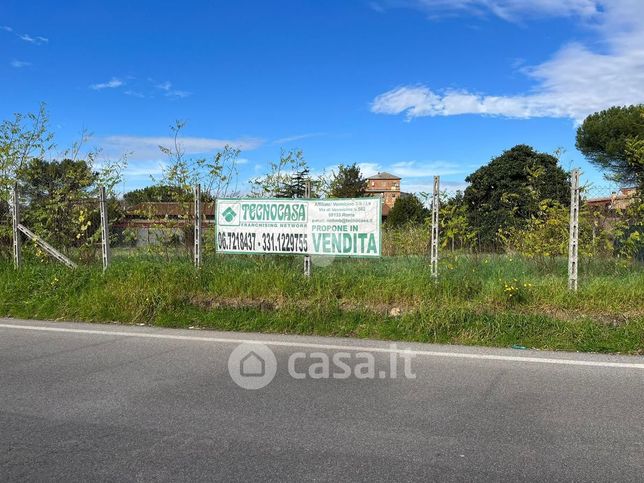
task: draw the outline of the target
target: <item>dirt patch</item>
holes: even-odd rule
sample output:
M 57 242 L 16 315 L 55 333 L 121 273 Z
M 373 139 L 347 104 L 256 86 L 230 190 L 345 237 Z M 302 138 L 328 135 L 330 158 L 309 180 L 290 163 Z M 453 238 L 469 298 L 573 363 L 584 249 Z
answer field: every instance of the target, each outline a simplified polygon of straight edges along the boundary
M 286 305 L 283 301 L 247 298 L 223 297 L 219 297 L 206 294 L 199 294 L 194 296 L 190 299 L 190 303 L 195 306 L 200 308 L 209 309 L 229 308 L 234 309 L 256 309 L 264 311 L 273 311 L 278 310 Z M 374 304 L 370 303 L 361 303 L 345 300 L 339 300 L 339 306 L 342 311 L 350 312 L 361 311 L 365 310 L 379 315 L 391 317 L 399 317 L 406 313 L 413 311 L 413 307 L 404 307 L 394 304 L 378 303 Z M 305 311 L 314 307 L 319 302 L 304 300 L 299 300 L 295 301 L 289 301 L 288 306 L 298 310 Z
M 415 309 L 412 307 L 405 307 L 397 304 L 379 303 L 361 303 L 344 299 L 339 301 L 340 309 L 347 312 L 366 311 L 374 313 L 382 316 L 393 317 L 399 317 L 406 313 L 411 312 Z
M 622 326 L 635 319 L 644 317 L 644 311 L 632 311 L 620 313 L 610 312 L 591 312 L 580 310 L 570 310 L 548 307 L 539 307 L 538 310 L 532 308 L 526 313 L 536 313 L 543 314 L 560 320 L 569 321 L 584 319 L 589 319 L 607 326 L 616 327 Z
M 263 311 L 271 311 L 279 309 L 279 305 L 272 301 L 261 299 L 231 298 L 221 298 L 202 294 L 193 296 L 190 300 L 191 304 L 201 308 L 210 309 L 226 308 L 239 309 L 257 309 Z
M 606 312 L 591 312 L 582 310 L 564 309 L 544 306 L 540 307 L 525 307 L 517 306 L 510 308 L 504 305 L 470 307 L 475 313 L 502 312 L 510 311 L 526 315 L 545 315 L 562 321 L 574 321 L 584 319 L 589 319 L 607 326 L 616 327 L 622 326 L 630 321 L 644 316 L 644 311 L 631 311 L 622 313 Z M 276 311 L 286 307 L 300 311 L 306 311 L 317 307 L 320 301 L 300 300 L 275 300 L 235 297 L 219 297 L 208 294 L 198 294 L 189 299 L 192 305 L 205 309 L 253 309 L 263 311 Z M 340 299 L 338 302 L 340 310 L 344 312 L 354 312 L 365 311 L 385 317 L 397 318 L 413 312 L 419 308 L 417 306 L 387 303 L 363 303 L 350 300 Z

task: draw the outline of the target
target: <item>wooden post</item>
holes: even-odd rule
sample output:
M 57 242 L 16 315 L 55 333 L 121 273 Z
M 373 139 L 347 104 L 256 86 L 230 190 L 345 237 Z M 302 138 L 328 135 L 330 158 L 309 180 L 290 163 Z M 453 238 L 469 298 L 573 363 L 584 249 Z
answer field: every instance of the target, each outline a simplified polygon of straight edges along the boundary
M 440 192 L 439 190 L 440 176 L 434 176 L 434 180 L 432 202 L 432 221 L 431 244 L 431 274 L 433 278 L 437 279 L 438 275 L 438 253 L 439 231 L 439 206 L 440 202 L 439 197 Z
M 15 269 L 20 269 L 22 259 L 21 256 L 21 235 L 19 230 L 20 220 L 20 207 L 19 196 L 18 183 L 14 183 L 11 194 L 11 204 L 13 243 L 13 256 Z
M 99 190 L 100 218 L 101 220 L 101 237 L 102 255 L 103 271 L 107 270 L 111 260 L 111 256 L 109 236 L 108 211 L 105 187 L 100 185 Z
M 574 169 L 571 174 L 571 193 L 570 216 L 569 248 L 568 281 L 568 286 L 570 290 L 577 291 L 578 285 L 578 255 L 579 213 L 580 193 L 579 180 L 580 174 L 579 169 Z

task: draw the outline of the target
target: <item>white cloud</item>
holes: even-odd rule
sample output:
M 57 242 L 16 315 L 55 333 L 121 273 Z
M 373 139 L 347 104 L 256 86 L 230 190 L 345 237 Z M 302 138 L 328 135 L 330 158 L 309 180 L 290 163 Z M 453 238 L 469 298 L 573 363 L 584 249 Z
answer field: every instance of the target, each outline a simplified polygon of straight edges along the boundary
M 644 3 L 640 0 L 616 0 L 605 4 L 595 1 L 572 0 L 563 2 L 542 0 L 533 3 L 516 0 L 498 1 L 458 0 L 453 8 L 480 8 L 485 5 L 496 14 L 502 16 L 499 12 L 524 13 L 534 10 L 553 15 L 575 14 L 593 17 L 593 28 L 601 41 L 602 51 L 595 51 L 580 43 L 571 43 L 562 47 L 549 61 L 520 70 L 536 83 L 531 91 L 518 95 L 491 95 L 462 90 L 434 90 L 424 85 L 401 86 L 377 96 L 371 104 L 371 110 L 376 113 L 389 114 L 405 114 L 408 119 L 426 116 L 446 116 L 462 114 L 476 114 L 518 118 L 547 117 L 569 118 L 579 121 L 590 113 L 615 105 L 624 105 L 644 102 Z M 440 5 L 446 9 L 452 2 L 434 2 L 427 0 L 429 7 Z
M 2 30 L 13 34 L 20 39 L 26 42 L 30 43 L 34 45 L 41 45 L 49 42 L 49 39 L 41 36 L 32 36 L 26 33 L 22 34 L 17 33 L 12 27 L 5 25 L 0 26 L 0 30 Z
M 383 0 L 379 3 L 381 8 L 392 7 L 409 7 L 418 9 L 426 13 L 431 17 L 462 14 L 477 15 L 484 15 L 491 14 L 507 20 L 514 21 L 527 16 L 536 17 L 557 17 L 576 16 L 589 17 L 599 12 L 600 2 L 593 0 Z
M 393 164 L 385 170 L 404 178 L 428 177 L 467 173 L 469 168 L 461 164 L 444 161 L 433 161 L 427 162 L 408 161 L 404 162 L 398 162 Z
M 141 98 L 145 98 L 146 96 L 142 93 L 141 92 L 129 89 L 125 91 L 124 90 L 124 94 L 132 97 Z
M 12 67 L 17 68 L 21 68 L 30 66 L 33 65 L 29 62 L 17 60 L 12 60 L 10 64 Z
M 167 163 L 156 161 L 144 161 L 138 160 L 133 162 L 128 162 L 128 163 L 124 171 L 125 180 L 134 177 L 143 177 L 148 178 L 151 176 L 157 176 L 162 174 L 164 169 L 167 168 Z M 98 161 L 93 164 L 93 170 L 102 170 L 105 166 L 105 162 Z
M 174 99 L 182 99 L 190 96 L 193 93 L 183 90 L 173 89 L 173 85 L 170 81 L 165 81 L 155 85 L 156 88 L 164 92 L 164 96 Z
M 90 89 L 97 90 L 101 90 L 109 88 L 117 88 L 123 86 L 125 83 L 121 80 L 115 77 L 112 77 L 112 79 L 108 81 L 103 83 L 99 83 L 90 85 Z
M 277 139 L 272 142 L 272 144 L 287 144 L 292 142 L 301 140 L 309 138 L 323 136 L 327 134 L 323 132 L 311 132 L 313 133 L 308 133 L 297 135 L 289 136 Z
M 423 162 L 409 161 L 384 165 L 379 163 L 368 162 L 358 163 L 363 177 L 369 177 L 381 172 L 387 172 L 401 177 L 401 191 L 409 193 L 430 193 L 433 188 L 433 176 L 445 176 L 453 174 L 461 174 L 470 171 L 470 167 L 466 166 L 459 167 L 456 163 L 438 161 Z M 450 194 L 454 194 L 459 190 L 463 191 L 468 184 L 463 181 L 440 180 L 441 191 L 446 191 Z M 337 172 L 337 166 L 333 166 L 327 169 L 328 172 Z
M 412 193 L 431 193 L 433 190 L 433 179 L 428 179 L 418 182 L 410 183 L 406 183 L 404 179 L 402 180 L 401 189 L 403 192 Z M 468 184 L 464 182 L 459 182 L 445 181 L 441 180 L 440 185 L 440 191 L 445 192 L 449 195 L 454 195 L 458 191 L 464 191 Z
M 170 98 L 177 99 L 182 99 L 190 96 L 193 93 L 186 91 L 180 90 L 176 90 L 172 89 L 165 93 L 165 96 Z
M 108 136 L 100 139 L 100 143 L 106 155 L 112 157 L 117 157 L 125 153 L 130 153 L 129 158 L 139 161 L 150 160 L 158 160 L 164 158 L 158 146 L 173 146 L 174 138 L 169 136 L 155 136 L 147 137 L 123 135 L 119 136 Z M 227 144 L 244 151 L 256 149 L 262 144 L 261 140 L 253 138 L 247 138 L 228 140 L 222 139 L 191 137 L 182 137 L 179 142 L 186 155 L 208 153 L 224 148 Z
M 408 119 L 429 116 L 447 116 L 463 114 L 472 114 L 495 115 L 518 118 L 541 117 L 570 117 L 577 118 L 577 106 L 572 105 L 570 111 L 566 113 L 565 104 L 553 102 L 554 96 L 550 97 L 544 94 L 538 95 L 510 96 L 493 96 L 476 94 L 465 91 L 448 90 L 441 94 L 434 92 L 427 87 L 421 86 L 403 86 L 384 93 L 376 97 L 371 106 L 372 112 L 383 114 L 399 114 L 404 112 Z M 583 111 L 588 110 L 587 106 L 582 106 Z
M 383 13 L 386 11 L 385 10 L 384 6 L 380 3 L 376 1 L 373 1 L 368 3 L 369 7 L 373 9 L 375 11 L 379 13 Z
M 136 77 L 130 76 L 126 76 L 127 81 L 117 77 L 112 77 L 109 81 L 90 85 L 89 88 L 95 90 L 112 89 L 121 87 L 127 84 L 129 88 L 121 92 L 128 96 L 139 98 L 154 98 L 156 94 L 160 94 L 170 99 L 183 99 L 193 94 L 185 90 L 174 89 L 172 84 L 169 80 L 158 84 L 152 79 L 148 77 L 148 82 L 153 83 L 153 90 L 149 84 L 142 85 L 136 82 Z
M 383 170 L 378 163 L 368 162 L 365 162 L 357 164 L 361 172 L 364 177 L 369 177 L 374 175 Z M 334 169 L 338 169 L 335 166 Z
M 46 37 L 38 36 L 32 37 L 31 35 L 27 34 L 18 34 L 18 37 L 22 40 L 29 43 L 36 45 L 40 45 L 49 42 L 49 39 L 45 38 Z
M 148 178 L 151 176 L 158 176 L 162 175 L 164 170 L 168 166 L 164 163 L 160 163 L 156 162 L 154 163 L 138 162 L 128 166 L 124 172 L 124 176 L 127 178 L 132 177 L 144 177 Z
M 168 91 L 171 89 L 172 85 L 172 83 L 168 81 L 166 81 L 162 83 L 156 85 L 157 88 L 162 90 L 164 91 Z
M 446 161 L 401 161 L 388 164 L 369 162 L 357 163 L 363 176 L 368 177 L 372 176 L 380 172 L 387 172 L 405 178 L 430 178 L 434 176 L 443 176 L 469 173 L 473 167 L 461 163 L 457 163 Z M 328 171 L 333 171 L 337 170 L 337 166 L 331 166 Z
M 392 163 L 385 163 L 367 162 L 357 163 L 363 177 L 367 178 L 381 172 L 387 172 L 401 177 L 401 191 L 409 193 L 430 193 L 433 188 L 433 176 L 444 176 L 470 173 L 474 166 L 446 161 L 401 161 Z M 455 181 L 441 180 L 441 191 L 446 191 L 450 194 L 455 194 L 457 190 L 464 190 L 468 183 L 461 181 Z M 337 172 L 338 166 L 334 165 L 326 168 L 326 173 Z

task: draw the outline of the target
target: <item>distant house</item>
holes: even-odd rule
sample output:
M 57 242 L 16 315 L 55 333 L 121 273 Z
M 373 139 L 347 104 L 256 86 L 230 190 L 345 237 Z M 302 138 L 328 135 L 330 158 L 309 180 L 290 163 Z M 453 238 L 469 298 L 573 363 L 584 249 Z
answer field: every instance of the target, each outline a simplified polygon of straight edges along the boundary
M 377 174 L 368 178 L 367 179 L 367 183 L 366 192 L 367 196 L 380 196 L 383 200 L 382 212 L 383 218 L 387 216 L 397 200 L 403 195 L 400 188 L 401 184 L 401 178 L 392 174 L 385 172 L 380 172 Z
M 127 207 L 126 212 L 126 219 L 125 223 L 131 227 L 140 226 L 153 226 L 168 225 L 177 226 L 187 222 L 187 220 L 193 216 L 194 206 L 192 202 L 142 202 Z M 201 208 L 205 223 L 214 223 L 214 202 L 201 202 Z
M 186 236 L 190 237 L 191 233 L 185 229 L 191 227 L 194 207 L 192 202 L 144 202 L 125 207 L 125 218 L 113 226 L 121 233 L 127 229 L 134 234 L 137 245 L 144 246 L 157 243 L 162 240 L 174 238 L 181 242 L 187 242 Z M 401 191 L 401 178 L 386 172 L 381 172 L 367 179 L 366 196 L 379 196 L 382 200 L 382 215 L 385 219 L 398 198 L 409 195 Z M 215 224 L 215 202 L 202 202 L 201 206 L 204 225 Z
M 158 243 L 162 241 L 175 240 L 179 243 L 190 242 L 186 238 L 187 233 L 189 238 L 192 232 L 184 229 L 191 227 L 194 210 L 193 202 L 143 202 L 126 207 L 125 212 L 125 218 L 114 226 L 117 232 L 122 232 L 127 229 L 134 234 L 136 246 L 145 246 Z M 203 202 L 201 206 L 203 219 L 202 224 L 214 224 L 215 203 L 211 202 Z
M 635 197 L 637 193 L 637 188 L 623 188 L 617 193 L 613 193 L 609 196 L 606 197 L 592 198 L 585 200 L 585 204 L 589 207 L 597 209 L 610 210 L 621 210 L 626 208 L 635 201 Z

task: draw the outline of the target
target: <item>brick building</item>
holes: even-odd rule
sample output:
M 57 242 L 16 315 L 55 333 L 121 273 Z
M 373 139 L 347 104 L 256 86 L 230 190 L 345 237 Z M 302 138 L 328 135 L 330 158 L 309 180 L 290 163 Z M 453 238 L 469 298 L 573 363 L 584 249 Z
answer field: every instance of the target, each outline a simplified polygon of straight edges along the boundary
M 386 172 L 380 172 L 377 174 L 368 178 L 367 179 L 367 183 L 366 192 L 368 196 L 381 196 L 383 200 L 382 213 L 383 217 L 387 216 L 390 210 L 394 205 L 397 199 L 401 197 L 401 178 Z
M 585 201 L 586 205 L 592 208 L 599 208 L 607 210 L 621 210 L 625 209 L 635 201 L 637 193 L 637 188 L 621 188 L 618 193 L 612 193 L 610 196 L 597 198 L 592 198 Z

